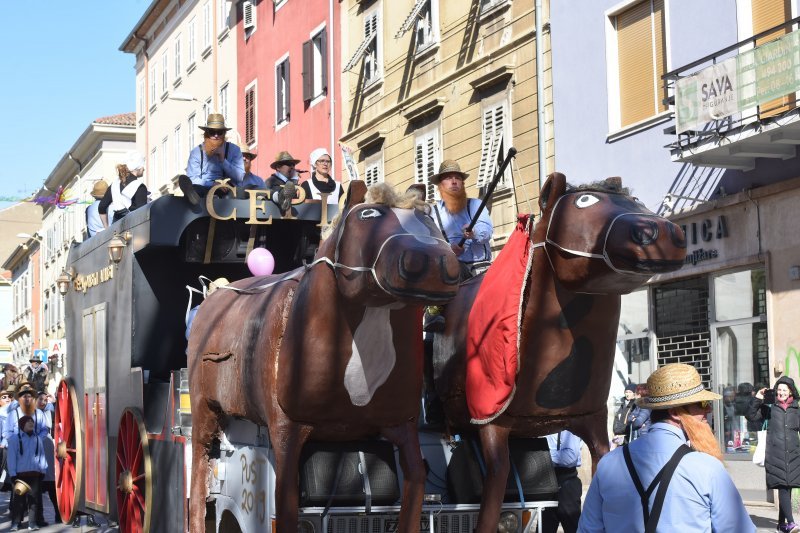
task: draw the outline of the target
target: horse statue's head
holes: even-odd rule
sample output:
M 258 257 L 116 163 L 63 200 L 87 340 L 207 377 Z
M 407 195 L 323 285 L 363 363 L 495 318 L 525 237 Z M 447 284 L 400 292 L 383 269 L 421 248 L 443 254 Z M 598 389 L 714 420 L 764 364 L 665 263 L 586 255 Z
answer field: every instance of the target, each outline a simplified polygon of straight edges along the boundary
M 533 235 L 534 243 L 544 247 L 553 270 L 560 283 L 570 290 L 577 292 L 616 294 L 624 294 L 639 287 L 655 274 L 676 271 L 683 265 L 686 253 L 685 235 L 679 226 L 649 210 L 622 187 L 621 178 L 609 178 L 601 182 L 575 188 L 568 186 L 563 174 L 555 173 L 550 175 L 542 188 L 540 198 L 541 218 Z
M 428 304 L 445 303 L 452 299 L 458 290 L 459 274 L 458 260 L 421 203 L 408 196 L 400 198 L 388 185 L 380 184 L 370 188 L 363 203 L 353 202 L 355 192 L 351 190 L 341 217 L 333 226 L 332 232 L 322 243 L 319 255 L 326 255 L 333 263 L 339 291 L 346 299 L 371 307 L 384 305 L 398 301 L 415 304 Z

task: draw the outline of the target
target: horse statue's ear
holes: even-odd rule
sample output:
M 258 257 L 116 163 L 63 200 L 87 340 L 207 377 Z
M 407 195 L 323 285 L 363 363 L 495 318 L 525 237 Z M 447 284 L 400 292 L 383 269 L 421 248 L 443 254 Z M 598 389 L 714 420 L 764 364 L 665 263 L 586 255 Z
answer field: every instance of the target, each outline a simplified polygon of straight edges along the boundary
M 355 180 L 350 182 L 350 183 L 345 200 L 343 210 L 345 211 L 360 203 L 363 203 L 366 195 L 367 189 L 365 182 L 359 180 Z
M 566 178 L 564 174 L 557 172 L 549 174 L 545 183 L 541 188 L 539 200 L 540 212 L 544 212 L 548 206 L 553 204 L 557 198 L 564 194 L 566 187 Z

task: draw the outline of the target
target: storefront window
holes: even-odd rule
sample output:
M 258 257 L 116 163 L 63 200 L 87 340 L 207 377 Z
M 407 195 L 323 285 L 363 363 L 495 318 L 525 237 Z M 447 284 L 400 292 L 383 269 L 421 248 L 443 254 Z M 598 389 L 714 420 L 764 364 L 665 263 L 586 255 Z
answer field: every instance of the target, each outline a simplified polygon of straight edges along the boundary
M 717 321 L 733 320 L 761 315 L 766 313 L 766 285 L 764 271 L 759 269 L 721 275 L 714 278 L 715 306 L 715 315 Z
M 652 371 L 649 353 L 648 300 L 648 293 L 646 289 L 637 291 L 622 297 L 620 317 L 617 338 L 617 343 L 626 363 L 627 378 L 635 383 L 644 383 Z

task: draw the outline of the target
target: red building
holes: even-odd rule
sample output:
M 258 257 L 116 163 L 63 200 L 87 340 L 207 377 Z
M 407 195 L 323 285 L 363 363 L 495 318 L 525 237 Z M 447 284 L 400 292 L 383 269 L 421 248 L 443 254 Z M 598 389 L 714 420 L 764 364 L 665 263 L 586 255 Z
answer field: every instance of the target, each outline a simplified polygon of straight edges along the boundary
M 265 179 L 273 172 L 269 166 L 279 151 L 286 150 L 301 161 L 297 168 L 310 170 L 308 159 L 311 151 L 319 147 L 327 148 L 333 159 L 333 176 L 340 182 L 342 178 L 341 154 L 337 142 L 340 136 L 340 75 L 339 47 L 340 37 L 340 0 L 287 0 L 265 1 L 245 0 L 240 5 L 237 23 L 237 41 L 239 106 L 238 117 L 243 143 L 260 155 L 253 163 L 253 172 Z

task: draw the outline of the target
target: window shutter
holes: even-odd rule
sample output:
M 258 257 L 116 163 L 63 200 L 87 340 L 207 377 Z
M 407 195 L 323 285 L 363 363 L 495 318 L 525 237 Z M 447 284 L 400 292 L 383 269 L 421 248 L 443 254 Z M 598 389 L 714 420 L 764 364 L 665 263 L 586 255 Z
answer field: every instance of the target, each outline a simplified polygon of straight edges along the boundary
M 302 83 L 303 101 L 310 101 L 314 96 L 314 57 L 313 42 L 309 40 L 302 43 Z
M 327 30 L 325 27 L 322 31 L 319 37 L 320 39 L 320 45 L 321 63 L 320 67 L 321 71 L 320 73 L 321 79 L 321 90 L 326 93 L 328 85 L 327 72 L 328 68 L 327 61 Z
M 415 179 L 416 183 L 426 185 L 426 191 L 427 189 L 427 181 L 425 173 L 425 162 L 424 139 L 417 139 L 415 147 Z
M 252 0 L 245 0 L 243 3 L 243 15 L 244 29 L 247 30 L 255 27 L 256 23 L 256 10 Z
M 490 158 L 493 151 L 495 137 L 494 132 L 494 112 L 495 108 L 488 108 L 484 110 L 482 124 L 483 131 L 482 140 L 482 151 L 478 174 L 477 186 L 480 187 L 484 186 L 488 180 L 487 176 L 494 167 L 494 159 Z
M 291 96 L 290 85 L 290 62 L 288 57 L 284 62 L 285 66 L 285 73 L 284 71 L 285 79 L 285 117 L 287 121 L 290 119 L 290 100 Z
M 789 0 L 752 0 L 753 35 L 760 33 L 789 20 L 791 16 L 791 6 Z M 764 118 L 781 114 L 795 106 L 795 95 L 791 94 L 765 103 L 760 105 L 760 116 Z M 756 46 L 769 42 L 789 33 L 791 28 L 786 27 L 770 33 L 756 41 Z
M 283 63 L 276 66 L 276 104 L 277 102 L 276 111 L 276 124 L 280 123 L 285 118 L 284 103 L 284 84 Z
M 251 88 L 247 90 L 245 97 L 245 141 L 249 146 L 255 142 L 255 88 Z

